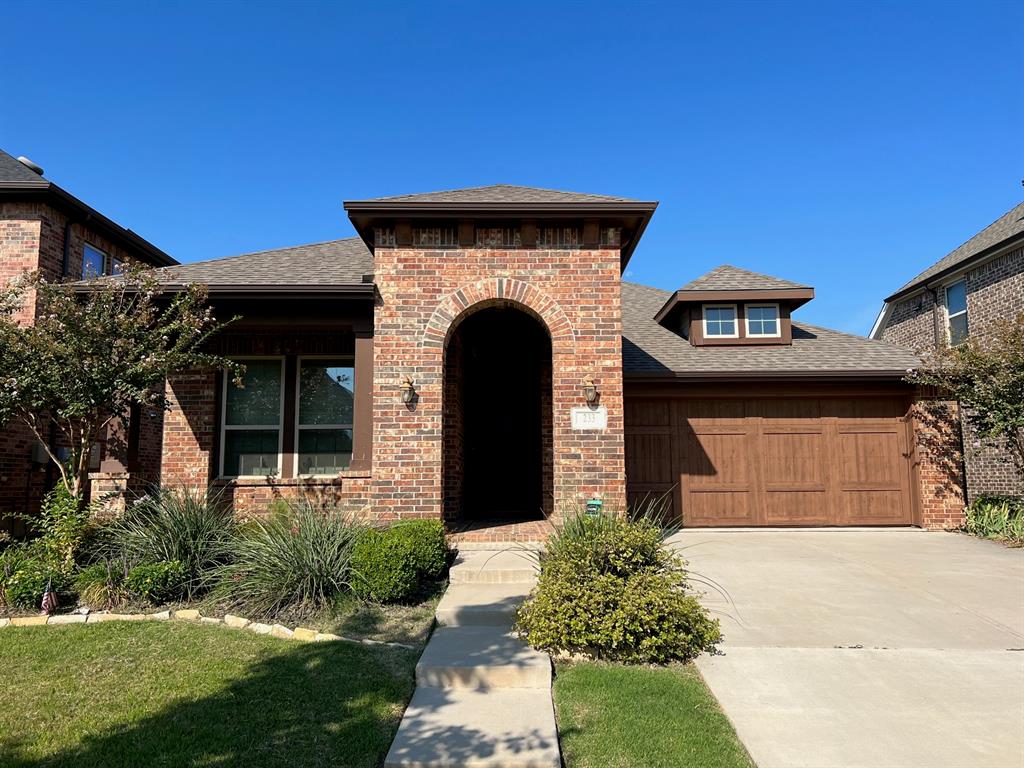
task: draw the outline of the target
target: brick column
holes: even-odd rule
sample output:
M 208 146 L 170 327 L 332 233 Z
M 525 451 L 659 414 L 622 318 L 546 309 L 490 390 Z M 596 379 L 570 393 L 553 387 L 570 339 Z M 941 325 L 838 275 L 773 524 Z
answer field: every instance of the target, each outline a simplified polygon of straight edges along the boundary
M 167 379 L 167 398 L 170 407 L 164 418 L 161 471 L 161 485 L 166 486 L 185 486 L 205 489 L 214 477 L 216 458 L 213 454 L 218 426 L 216 385 L 218 376 L 213 372 L 193 370 L 176 374 Z
M 921 526 L 933 530 L 951 530 L 960 528 L 964 523 L 963 458 L 961 446 L 958 406 L 955 402 L 927 399 L 916 401 L 912 408 L 918 467 L 919 496 L 921 503 Z

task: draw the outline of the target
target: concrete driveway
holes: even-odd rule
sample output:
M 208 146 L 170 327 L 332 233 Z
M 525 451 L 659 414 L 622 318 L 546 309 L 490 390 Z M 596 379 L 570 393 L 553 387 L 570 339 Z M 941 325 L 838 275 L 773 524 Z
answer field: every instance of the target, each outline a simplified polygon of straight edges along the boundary
M 722 586 L 728 598 L 705 586 L 704 602 L 722 619 L 724 655 L 699 659 L 698 666 L 759 768 L 1024 768 L 1024 552 L 957 534 L 905 530 L 691 531 L 676 534 L 672 541 L 690 562 L 690 570 Z

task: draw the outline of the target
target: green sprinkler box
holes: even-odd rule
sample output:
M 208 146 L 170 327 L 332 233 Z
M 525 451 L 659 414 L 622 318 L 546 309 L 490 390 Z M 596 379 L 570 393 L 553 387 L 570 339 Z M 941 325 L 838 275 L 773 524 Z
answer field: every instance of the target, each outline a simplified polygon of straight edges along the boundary
M 603 506 L 603 501 L 599 499 L 590 499 L 586 504 L 586 515 L 593 517 L 600 516 Z

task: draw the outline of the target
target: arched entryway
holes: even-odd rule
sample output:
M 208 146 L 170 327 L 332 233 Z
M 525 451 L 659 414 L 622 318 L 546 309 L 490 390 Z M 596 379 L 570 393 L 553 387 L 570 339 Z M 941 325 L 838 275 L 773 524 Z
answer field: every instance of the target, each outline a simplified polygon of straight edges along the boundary
M 553 497 L 552 403 L 551 386 L 552 357 L 550 336 L 541 320 L 511 302 L 502 302 L 467 312 L 450 333 L 445 350 L 444 423 L 444 517 L 451 523 L 482 524 L 539 520 L 550 514 Z

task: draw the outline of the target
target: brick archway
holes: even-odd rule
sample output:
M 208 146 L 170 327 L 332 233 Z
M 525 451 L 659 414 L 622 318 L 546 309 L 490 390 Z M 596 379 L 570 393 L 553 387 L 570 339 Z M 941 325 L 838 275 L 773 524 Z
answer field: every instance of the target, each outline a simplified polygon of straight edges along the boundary
M 499 302 L 509 302 L 534 315 L 543 323 L 551 338 L 553 352 L 570 351 L 576 338 L 570 320 L 557 302 L 544 292 L 527 282 L 512 278 L 488 278 L 464 286 L 445 297 L 438 305 L 426 325 L 420 341 L 423 347 L 443 350 L 457 323 L 472 310 L 494 305 Z

